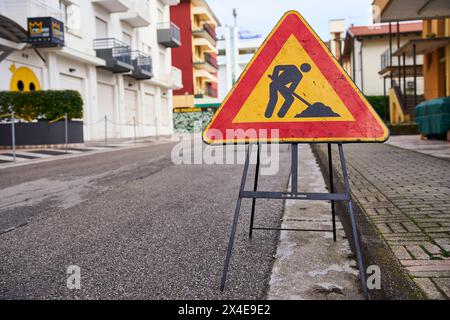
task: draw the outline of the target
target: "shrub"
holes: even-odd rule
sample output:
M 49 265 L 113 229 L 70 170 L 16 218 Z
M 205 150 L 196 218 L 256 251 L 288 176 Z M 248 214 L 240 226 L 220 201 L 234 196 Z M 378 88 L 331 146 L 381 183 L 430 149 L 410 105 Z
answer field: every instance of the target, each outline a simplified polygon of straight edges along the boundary
M 45 91 L 17 92 L 6 91 L 0 92 L 0 113 L 8 113 L 10 106 L 18 117 L 28 121 L 31 121 L 37 119 L 44 119 L 49 121 L 57 119 L 64 116 L 66 112 L 69 119 L 74 118 L 83 118 L 83 103 L 81 95 L 78 91 L 70 90 L 47 90 Z
M 367 99 L 372 106 L 380 117 L 381 118 L 386 122 L 389 122 L 389 98 L 387 95 L 386 97 L 382 96 L 366 96 Z M 383 118 L 386 117 L 385 119 Z
M 174 128 L 176 132 L 181 133 L 194 133 L 201 132 L 211 120 L 215 112 L 209 111 L 198 112 L 178 113 L 174 113 L 173 116 Z

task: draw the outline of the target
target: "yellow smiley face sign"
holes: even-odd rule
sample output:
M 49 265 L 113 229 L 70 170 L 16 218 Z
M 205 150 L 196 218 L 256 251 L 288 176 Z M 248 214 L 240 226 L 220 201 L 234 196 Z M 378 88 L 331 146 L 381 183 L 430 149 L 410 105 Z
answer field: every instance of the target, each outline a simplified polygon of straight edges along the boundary
M 15 64 L 12 64 L 10 68 L 12 75 L 10 83 L 10 91 L 19 91 L 23 92 L 36 91 L 41 89 L 40 83 L 37 77 L 34 72 L 30 68 L 22 66 L 23 67 L 16 68 Z

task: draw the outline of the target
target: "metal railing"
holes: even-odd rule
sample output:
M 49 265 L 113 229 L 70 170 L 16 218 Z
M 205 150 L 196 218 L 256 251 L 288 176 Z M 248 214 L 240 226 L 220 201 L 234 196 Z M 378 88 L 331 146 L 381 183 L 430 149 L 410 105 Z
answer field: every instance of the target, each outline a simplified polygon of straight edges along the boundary
M 157 24 L 157 29 L 160 30 L 170 30 L 170 38 L 173 39 L 177 40 L 179 43 L 181 40 L 181 35 L 179 27 L 172 22 L 162 22 Z
M 152 72 L 152 58 L 148 55 L 140 51 L 132 51 L 131 54 L 131 59 L 136 61 L 137 66 L 143 70 L 150 72 Z
M 131 64 L 131 48 L 125 43 L 115 38 L 102 38 L 98 39 L 94 39 L 94 50 L 111 50 L 113 58 L 128 64 Z
M 205 30 L 215 41 L 216 39 L 216 35 L 215 28 L 212 26 L 206 23 L 203 26 L 203 30 Z
M 216 89 L 211 86 L 206 86 L 206 95 L 209 97 L 217 97 L 217 89 Z
M 177 68 L 172 66 L 171 68 L 171 72 L 173 80 L 173 82 L 174 86 L 178 87 L 182 87 L 183 85 L 182 76 L 182 72 L 181 70 Z
M 204 54 L 205 60 L 206 62 L 212 66 L 217 69 L 218 67 L 217 58 L 210 54 L 211 53 L 206 53 Z

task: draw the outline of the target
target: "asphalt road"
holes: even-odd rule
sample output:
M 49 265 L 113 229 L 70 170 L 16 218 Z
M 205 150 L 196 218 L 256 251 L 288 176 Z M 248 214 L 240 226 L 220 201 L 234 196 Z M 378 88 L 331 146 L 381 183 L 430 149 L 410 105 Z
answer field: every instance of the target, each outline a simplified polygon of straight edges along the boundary
M 226 291 L 220 294 L 219 284 L 228 237 L 243 165 L 173 165 L 170 155 L 173 144 L 161 144 L 80 157 L 0 170 L 0 298 L 5 299 L 248 299 L 265 298 L 278 239 L 277 232 L 257 232 L 251 241 L 247 235 L 250 200 L 244 201 Z M 257 213 L 257 224 L 278 226 L 283 207 L 282 201 L 266 201 L 260 200 Z M 263 177 L 260 181 L 261 189 L 285 190 L 290 167 L 282 167 L 277 177 Z M 81 269 L 81 290 L 69 290 L 66 285 L 69 265 L 78 265 Z M 282 149 L 281 161 L 289 159 L 289 151 Z M 248 185 L 249 189 L 253 178 L 250 174 Z

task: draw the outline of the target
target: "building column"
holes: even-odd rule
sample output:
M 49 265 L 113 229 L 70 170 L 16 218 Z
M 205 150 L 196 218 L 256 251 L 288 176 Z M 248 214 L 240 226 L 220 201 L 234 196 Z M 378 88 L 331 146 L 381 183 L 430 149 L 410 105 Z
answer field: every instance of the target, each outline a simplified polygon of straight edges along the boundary
M 126 123 L 125 114 L 125 98 L 124 83 L 123 76 L 120 74 L 117 75 L 115 75 L 116 79 L 116 89 L 117 93 L 116 96 L 117 100 L 116 101 L 116 117 L 112 121 L 116 124 L 112 126 L 116 128 L 115 131 L 119 133 L 119 138 L 126 136 L 126 127 L 122 125 Z
M 155 95 L 155 117 L 156 123 L 155 127 L 156 131 L 156 135 L 158 138 L 161 134 L 162 130 L 162 119 L 161 100 L 162 95 L 161 90 L 161 89 L 158 85 L 156 88 Z
M 173 116 L 173 90 L 168 90 L 167 93 L 168 108 L 169 128 L 169 134 L 173 134 L 174 133 Z
M 137 137 L 141 137 L 145 136 L 146 128 L 145 124 L 146 124 L 145 120 L 143 118 L 143 109 L 145 96 L 144 93 L 144 86 L 143 84 L 140 80 L 138 83 L 138 105 L 136 111 L 136 120 L 139 124 L 137 127 Z
M 84 122 L 90 125 L 85 127 L 85 139 L 90 140 L 95 139 L 96 130 L 96 126 L 104 125 L 102 123 L 92 125 L 101 119 L 98 113 L 98 100 L 97 93 L 98 95 L 97 82 L 97 71 L 95 65 L 87 65 L 87 77 L 86 106 L 84 109 Z
M 47 62 L 46 64 L 48 72 L 48 89 L 52 90 L 56 90 L 59 89 L 59 72 L 57 58 L 56 54 L 52 52 L 49 52 L 47 56 Z

